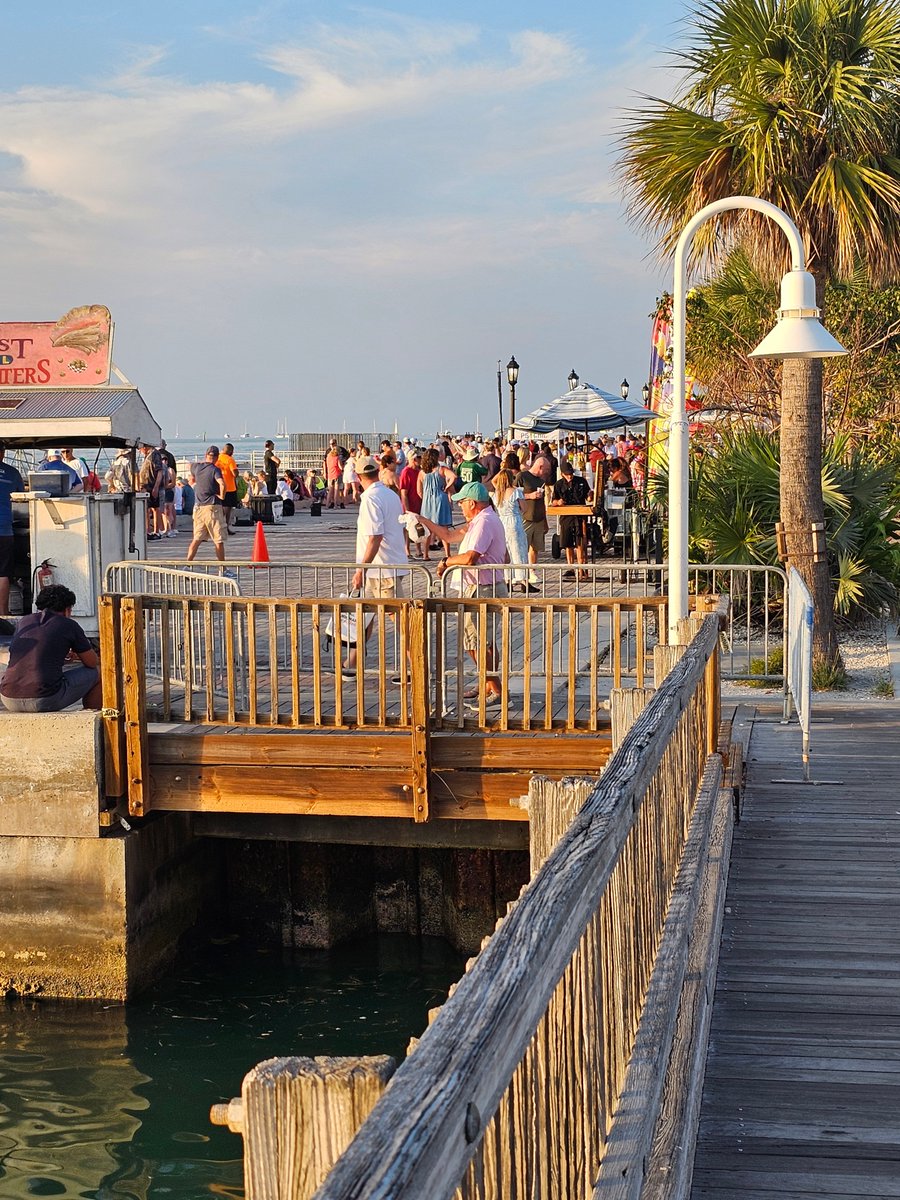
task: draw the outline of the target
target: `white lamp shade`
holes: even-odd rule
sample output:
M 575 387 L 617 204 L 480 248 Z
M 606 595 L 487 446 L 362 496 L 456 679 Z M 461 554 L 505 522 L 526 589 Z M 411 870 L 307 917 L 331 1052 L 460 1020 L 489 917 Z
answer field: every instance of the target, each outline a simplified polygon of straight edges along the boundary
M 751 353 L 750 357 L 769 358 L 821 358 L 845 354 L 846 350 L 821 324 L 815 298 L 815 281 L 807 271 L 793 270 L 784 275 L 781 285 L 781 306 L 778 324 Z

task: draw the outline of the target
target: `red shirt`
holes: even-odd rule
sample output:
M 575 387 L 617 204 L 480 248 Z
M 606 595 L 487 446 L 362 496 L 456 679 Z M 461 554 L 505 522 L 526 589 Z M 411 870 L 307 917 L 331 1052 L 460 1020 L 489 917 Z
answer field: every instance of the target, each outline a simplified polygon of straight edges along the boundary
M 417 490 L 417 481 L 421 470 L 411 466 L 405 466 L 400 475 L 399 484 L 401 495 L 401 499 L 404 499 L 405 511 L 419 514 L 421 510 L 421 499 Z M 405 490 L 405 499 L 402 494 Z

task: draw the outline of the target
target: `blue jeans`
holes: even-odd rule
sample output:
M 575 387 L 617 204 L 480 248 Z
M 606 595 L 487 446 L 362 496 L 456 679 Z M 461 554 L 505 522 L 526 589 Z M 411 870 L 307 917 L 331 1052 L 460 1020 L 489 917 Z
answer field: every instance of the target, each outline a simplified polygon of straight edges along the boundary
M 83 699 L 99 680 L 99 671 L 95 668 L 79 665 L 64 670 L 62 684 L 59 690 L 51 695 L 33 698 L 16 698 L 0 695 L 4 707 L 10 712 L 31 713 L 58 712 Z

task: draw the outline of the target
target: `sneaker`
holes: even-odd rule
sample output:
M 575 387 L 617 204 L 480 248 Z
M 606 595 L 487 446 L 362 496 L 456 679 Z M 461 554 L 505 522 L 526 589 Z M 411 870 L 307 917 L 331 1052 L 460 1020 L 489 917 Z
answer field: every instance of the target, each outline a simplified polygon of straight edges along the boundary
M 345 680 L 356 680 L 356 669 L 343 668 L 341 672 L 341 677 Z
M 576 580 L 576 574 L 573 568 L 565 571 L 562 575 L 562 579 L 567 580 Z
M 467 687 L 463 692 L 463 698 L 467 700 L 477 699 L 480 693 L 480 689 L 478 684 Z
M 500 708 L 502 703 L 502 697 L 501 693 L 491 692 L 485 696 L 485 707 L 486 711 Z M 479 712 L 479 705 L 477 701 L 471 703 L 471 701 L 466 703 L 465 707 L 470 711 Z
M 395 686 L 400 686 L 404 682 L 404 678 L 400 674 L 396 674 L 390 677 L 390 683 Z
M 161 540 L 161 535 L 156 533 L 147 533 L 147 541 L 154 540 Z
M 225 568 L 221 568 L 221 576 L 228 579 L 237 580 L 237 576 L 236 572 L 231 569 Z

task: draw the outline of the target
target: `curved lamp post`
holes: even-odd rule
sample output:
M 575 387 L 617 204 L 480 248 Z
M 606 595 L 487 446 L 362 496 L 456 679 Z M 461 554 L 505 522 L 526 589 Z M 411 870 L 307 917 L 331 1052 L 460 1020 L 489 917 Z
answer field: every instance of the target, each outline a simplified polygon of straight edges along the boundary
M 815 280 L 805 269 L 805 254 L 801 235 L 792 220 L 777 206 L 756 197 L 734 196 L 716 201 L 702 208 L 684 227 L 675 249 L 673 303 L 673 390 L 669 434 L 669 514 L 668 518 L 669 602 L 669 642 L 677 642 L 679 621 L 688 615 L 688 568 L 689 436 L 685 391 L 687 259 L 692 240 L 698 228 L 711 217 L 736 209 L 752 210 L 766 215 L 781 227 L 790 242 L 792 267 L 783 277 L 781 285 L 781 306 L 777 325 L 751 354 L 756 357 L 789 358 L 815 358 L 839 355 L 847 352 L 821 325 L 815 299 Z

